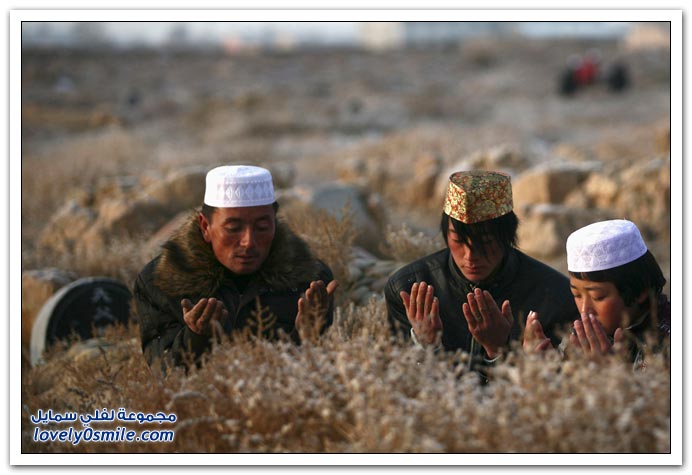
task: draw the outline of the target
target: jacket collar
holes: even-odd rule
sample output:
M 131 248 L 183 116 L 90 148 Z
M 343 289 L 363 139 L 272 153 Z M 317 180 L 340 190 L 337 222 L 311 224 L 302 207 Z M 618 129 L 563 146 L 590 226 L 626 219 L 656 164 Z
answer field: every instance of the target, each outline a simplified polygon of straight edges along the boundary
M 214 295 L 220 287 L 231 280 L 232 274 L 216 259 L 210 244 L 205 241 L 198 224 L 198 212 L 194 212 L 189 218 L 162 247 L 162 251 L 154 273 L 154 282 L 164 293 L 171 296 Z M 296 288 L 303 282 L 308 282 L 317 278 L 321 265 L 311 252 L 307 244 L 284 223 L 277 219 L 275 236 L 268 257 L 252 279 L 259 285 L 277 290 L 290 290 Z
M 459 287 L 464 290 L 464 293 L 472 292 L 476 288 L 480 288 L 491 291 L 503 288 L 513 282 L 518 271 L 519 263 L 518 251 L 514 248 L 510 248 L 505 255 L 497 270 L 489 279 L 479 282 L 474 282 L 466 278 L 457 266 L 453 258 L 451 251 L 448 250 L 448 267 L 453 278 Z

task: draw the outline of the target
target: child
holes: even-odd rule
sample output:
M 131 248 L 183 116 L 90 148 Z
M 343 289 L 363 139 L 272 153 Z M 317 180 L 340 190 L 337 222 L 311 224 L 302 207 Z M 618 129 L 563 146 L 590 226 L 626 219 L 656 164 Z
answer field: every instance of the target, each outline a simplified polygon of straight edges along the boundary
M 666 281 L 657 262 L 646 246 L 636 225 L 626 220 L 611 220 L 591 224 L 574 232 L 568 237 L 566 245 L 570 286 L 576 306 L 581 314 L 581 319 L 574 322 L 569 341 L 570 346 L 581 349 L 586 354 L 593 357 L 611 353 L 615 343 L 624 344 L 626 335 L 630 342 L 629 348 L 631 361 L 641 365 L 647 333 L 653 332 L 659 346 L 670 333 L 670 303 L 661 290 Z M 524 348 L 530 351 L 544 350 L 550 347 L 544 336 L 535 312 L 531 312 L 527 319 Z

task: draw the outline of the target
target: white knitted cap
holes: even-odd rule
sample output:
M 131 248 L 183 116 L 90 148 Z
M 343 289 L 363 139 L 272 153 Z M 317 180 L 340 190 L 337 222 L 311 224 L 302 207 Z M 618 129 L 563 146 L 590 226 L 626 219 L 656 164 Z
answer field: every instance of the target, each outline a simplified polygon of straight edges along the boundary
M 274 203 L 275 199 L 271 173 L 262 167 L 238 165 L 240 166 L 220 166 L 209 171 L 206 176 L 206 186 L 204 198 L 204 203 L 210 206 L 224 208 L 247 207 L 268 205 Z
M 588 225 L 572 233 L 567 239 L 566 245 L 568 266 L 568 270 L 574 272 L 587 272 L 605 270 L 620 266 L 633 261 L 645 254 L 647 248 L 637 227 L 634 223 L 626 220 L 609 220 Z

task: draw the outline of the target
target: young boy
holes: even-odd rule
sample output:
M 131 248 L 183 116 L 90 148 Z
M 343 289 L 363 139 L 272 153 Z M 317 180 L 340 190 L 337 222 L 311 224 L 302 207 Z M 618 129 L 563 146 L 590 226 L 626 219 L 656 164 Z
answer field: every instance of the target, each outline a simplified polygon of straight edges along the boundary
M 598 357 L 612 352 L 614 344 L 622 344 L 629 340 L 630 359 L 634 362 L 641 364 L 647 334 L 655 334 L 657 346 L 670 334 L 670 303 L 661 290 L 666 281 L 656 260 L 648 250 L 636 225 L 626 220 L 610 220 L 591 224 L 576 231 L 568 237 L 566 246 L 571 291 L 582 318 L 575 321 L 569 340 L 570 347 L 579 348 L 590 357 Z M 523 348 L 529 351 L 544 350 L 550 347 L 534 312 L 528 315 Z

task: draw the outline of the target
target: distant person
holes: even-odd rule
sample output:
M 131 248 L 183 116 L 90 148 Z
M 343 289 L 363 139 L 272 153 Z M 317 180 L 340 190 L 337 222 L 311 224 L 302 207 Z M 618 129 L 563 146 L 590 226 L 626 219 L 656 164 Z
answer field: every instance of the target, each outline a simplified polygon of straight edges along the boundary
M 616 345 L 622 345 L 623 349 L 628 350 L 630 360 L 638 366 L 642 365 L 648 335 L 653 335 L 655 342 L 653 351 L 657 351 L 671 333 L 670 302 L 662 290 L 666 281 L 656 260 L 647 248 L 636 225 L 628 220 L 610 220 L 591 224 L 574 232 L 568 237 L 566 246 L 571 289 L 575 305 L 582 317 L 574 321 L 568 345 L 581 351 L 591 358 L 596 358 L 613 353 Z M 540 324 L 531 320 L 527 324 L 527 338 L 523 347 L 529 351 L 550 349 Z
M 306 243 L 277 218 L 278 205 L 275 200 L 272 178 L 269 170 L 252 166 L 221 166 L 207 172 L 204 202 L 200 212 L 191 217 L 163 246 L 162 253 L 146 265 L 134 284 L 134 295 L 140 326 L 142 350 L 149 365 L 160 359 L 163 367 L 186 364 L 187 353 L 196 360 L 211 347 L 215 331 L 230 334 L 246 329 L 254 331 L 264 325 L 263 335 L 272 338 L 282 331 L 297 341 L 332 323 L 333 314 L 333 294 L 337 285 L 329 268 L 313 256 Z
M 456 172 L 450 176 L 440 228 L 447 247 L 403 267 L 390 278 L 385 288 L 388 317 L 392 327 L 417 344 L 451 351 L 459 349 L 471 353 L 471 367 L 479 368 L 498 359 L 511 342 L 522 338 L 518 316 L 525 318 L 531 310 L 539 312 L 541 323 L 553 342 L 559 342 L 557 333 L 561 326 L 567 325 L 578 316 L 571 299 L 568 279 L 557 271 L 517 250 L 517 235 L 518 219 L 513 210 L 511 183 L 509 175 L 488 171 Z

